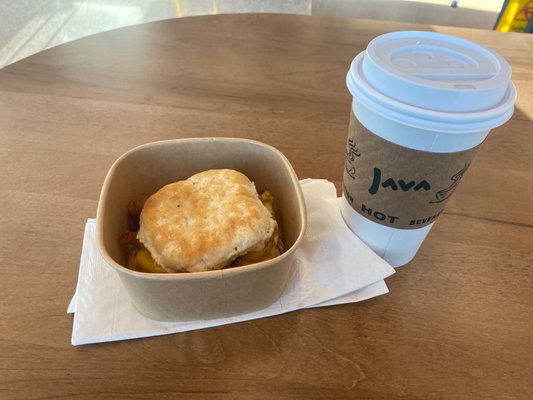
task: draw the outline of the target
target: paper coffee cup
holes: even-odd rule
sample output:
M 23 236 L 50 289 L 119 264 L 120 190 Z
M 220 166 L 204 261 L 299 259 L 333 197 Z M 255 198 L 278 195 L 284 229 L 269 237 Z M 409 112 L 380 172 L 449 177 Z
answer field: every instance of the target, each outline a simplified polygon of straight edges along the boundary
M 379 255 L 396 267 L 406 264 L 413 258 L 463 176 L 467 171 L 479 146 L 493 128 L 503 124 L 512 116 L 516 94 L 511 78 L 511 67 L 501 56 L 482 46 L 456 37 L 430 32 L 405 31 L 386 34 L 373 39 L 364 51 L 355 57 L 347 75 L 347 85 L 353 97 L 351 118 L 347 143 L 341 211 L 348 226 Z

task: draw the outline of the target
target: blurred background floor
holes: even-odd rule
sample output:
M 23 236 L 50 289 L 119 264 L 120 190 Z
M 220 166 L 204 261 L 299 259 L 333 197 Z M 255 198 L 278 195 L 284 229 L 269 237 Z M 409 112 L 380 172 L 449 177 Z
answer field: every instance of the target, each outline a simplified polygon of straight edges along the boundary
M 121 27 L 158 20 L 208 14 L 260 12 L 334 16 L 338 17 L 389 20 L 437 25 L 447 25 L 488 29 L 492 29 L 504 0 L 463 0 L 459 1 L 441 0 L 293 0 L 17 0 L 0 0 L 0 68 L 21 59 L 50 47 L 92 34 Z

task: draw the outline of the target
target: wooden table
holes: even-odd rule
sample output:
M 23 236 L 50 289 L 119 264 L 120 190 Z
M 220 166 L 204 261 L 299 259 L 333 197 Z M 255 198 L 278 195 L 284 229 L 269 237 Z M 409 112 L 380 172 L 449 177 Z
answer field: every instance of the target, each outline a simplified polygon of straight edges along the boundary
M 0 70 L 1 255 L 0 399 L 93 399 L 98 398 L 163 399 L 533 399 L 533 99 L 533 35 L 369 21 L 282 15 L 225 15 L 164 21 L 107 32 L 48 50 Z M 299 177 L 327 178 L 340 187 L 351 98 L 343 81 L 351 60 L 374 37 L 385 32 L 406 29 L 432 30 L 454 34 L 479 42 L 501 53 L 512 65 L 519 96 L 515 114 L 509 123 L 493 131 L 478 153 L 475 162 L 414 261 L 387 280 L 391 293 L 362 303 L 294 312 L 276 317 L 193 332 L 128 341 L 73 347 L 70 343 L 72 319 L 65 311 L 76 285 L 84 225 L 87 217 L 94 217 L 101 185 L 108 168 L 119 155 L 138 144 L 164 139 L 198 136 L 230 136 L 252 138 L 277 146 L 290 159 Z

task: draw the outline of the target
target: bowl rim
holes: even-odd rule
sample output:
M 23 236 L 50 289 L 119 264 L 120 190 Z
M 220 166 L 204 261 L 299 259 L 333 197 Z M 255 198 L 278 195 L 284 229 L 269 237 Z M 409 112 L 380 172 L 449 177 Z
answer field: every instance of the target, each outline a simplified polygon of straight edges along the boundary
M 118 272 L 138 278 L 154 280 L 178 280 L 217 279 L 222 277 L 227 278 L 268 268 L 283 261 L 292 256 L 300 245 L 307 229 L 307 213 L 304 196 L 297 176 L 291 164 L 284 154 L 273 146 L 251 139 L 227 137 L 203 137 L 199 138 L 186 138 L 163 140 L 146 143 L 130 149 L 115 160 L 106 174 L 99 198 L 96 217 L 96 242 L 97 248 L 104 261 Z M 123 160 L 135 152 L 141 151 L 146 148 L 168 144 L 183 143 L 188 142 L 224 142 L 247 143 L 262 147 L 275 154 L 280 158 L 287 169 L 296 189 L 296 195 L 299 208 L 299 213 L 302 225 L 294 244 L 282 254 L 272 259 L 238 267 L 199 272 L 192 272 L 152 273 L 132 270 L 114 261 L 105 249 L 103 238 L 103 213 L 102 206 L 106 198 L 109 187 L 109 182 L 115 171 Z

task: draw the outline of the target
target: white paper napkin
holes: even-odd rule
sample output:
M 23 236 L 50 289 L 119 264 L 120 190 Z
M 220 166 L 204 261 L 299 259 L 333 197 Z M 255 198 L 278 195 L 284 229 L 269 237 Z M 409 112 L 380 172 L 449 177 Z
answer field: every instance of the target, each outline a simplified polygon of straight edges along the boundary
M 360 301 L 387 293 L 388 289 L 383 279 L 394 273 L 394 269 L 369 249 L 345 224 L 340 213 L 335 187 L 332 183 L 325 180 L 306 179 L 300 182 L 305 198 L 308 215 L 308 229 L 301 246 L 295 254 L 295 259 L 287 288 L 279 300 L 268 308 L 255 312 L 227 318 L 181 322 L 163 322 L 151 320 L 138 313 L 132 304 L 115 271 L 107 265 L 97 250 L 95 239 L 95 219 L 89 219 L 86 225 L 76 292 L 68 308 L 68 313 L 74 313 L 72 344 L 77 345 L 161 335 L 205 328 L 271 316 L 309 307 L 327 306 Z

